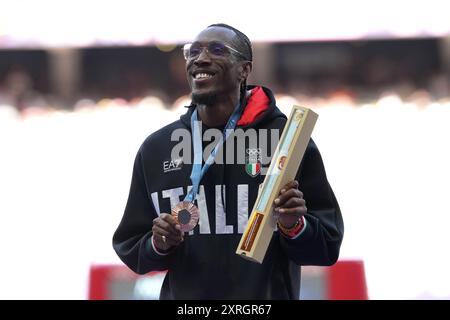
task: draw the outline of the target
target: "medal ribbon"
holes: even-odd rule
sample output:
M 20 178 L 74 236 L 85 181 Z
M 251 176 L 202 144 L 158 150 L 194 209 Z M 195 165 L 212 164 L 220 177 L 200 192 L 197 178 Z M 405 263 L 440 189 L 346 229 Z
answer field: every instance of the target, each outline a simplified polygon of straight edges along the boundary
M 242 111 L 239 103 L 238 102 L 222 133 L 222 135 L 215 147 L 205 162 L 205 163 L 202 167 L 202 152 L 201 125 L 201 121 L 198 122 L 197 109 L 194 110 L 191 116 L 191 124 L 194 154 L 194 160 L 190 177 L 192 184 L 192 188 L 183 200 L 186 201 L 193 202 L 197 195 L 201 179 L 214 161 L 216 154 L 218 150 L 228 138 L 234 130 L 241 115 Z

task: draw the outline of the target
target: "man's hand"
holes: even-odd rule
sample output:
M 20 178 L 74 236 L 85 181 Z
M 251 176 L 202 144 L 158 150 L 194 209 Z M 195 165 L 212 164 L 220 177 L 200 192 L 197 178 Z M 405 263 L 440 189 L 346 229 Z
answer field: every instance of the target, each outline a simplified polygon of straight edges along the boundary
M 184 239 L 183 234 L 181 230 L 179 225 L 171 214 L 163 213 L 161 215 L 153 220 L 153 226 L 152 228 L 154 244 L 158 250 L 166 251 L 170 249 L 175 246 L 178 246 Z
M 278 222 L 284 227 L 288 229 L 294 226 L 301 216 L 305 215 L 307 212 L 305 201 L 303 198 L 303 193 L 298 189 L 299 183 L 295 180 L 286 184 L 281 190 L 279 196 L 275 199 L 274 204 L 274 214 L 279 215 Z

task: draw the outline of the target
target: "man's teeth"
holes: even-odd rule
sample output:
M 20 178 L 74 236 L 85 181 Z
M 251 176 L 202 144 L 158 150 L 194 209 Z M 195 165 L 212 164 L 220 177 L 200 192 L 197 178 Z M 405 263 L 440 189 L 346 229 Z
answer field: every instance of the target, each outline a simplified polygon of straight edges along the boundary
M 212 77 L 212 75 L 205 73 L 199 73 L 195 75 L 195 79 L 199 79 L 208 78 Z

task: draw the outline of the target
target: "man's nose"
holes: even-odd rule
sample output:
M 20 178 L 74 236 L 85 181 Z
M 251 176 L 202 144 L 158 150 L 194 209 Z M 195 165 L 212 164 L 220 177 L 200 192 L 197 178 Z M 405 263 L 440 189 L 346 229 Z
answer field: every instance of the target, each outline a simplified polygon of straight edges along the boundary
M 202 49 L 198 57 L 194 59 L 194 64 L 199 64 L 210 63 L 211 61 L 211 59 L 208 53 L 206 48 L 202 48 Z

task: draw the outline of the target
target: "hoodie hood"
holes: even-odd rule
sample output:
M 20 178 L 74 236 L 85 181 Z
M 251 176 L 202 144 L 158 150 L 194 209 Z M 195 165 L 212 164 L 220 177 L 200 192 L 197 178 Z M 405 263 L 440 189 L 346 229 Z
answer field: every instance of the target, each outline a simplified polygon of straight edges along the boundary
M 243 112 L 238 122 L 237 127 L 244 128 L 249 128 L 261 125 L 276 118 L 282 118 L 286 119 L 286 117 L 278 108 L 273 94 L 270 89 L 260 86 L 249 85 L 247 88 L 251 93 L 247 100 L 247 102 Z M 188 106 L 188 111 L 180 117 L 181 122 L 190 129 L 190 120 L 192 113 L 195 109 L 195 104 Z

